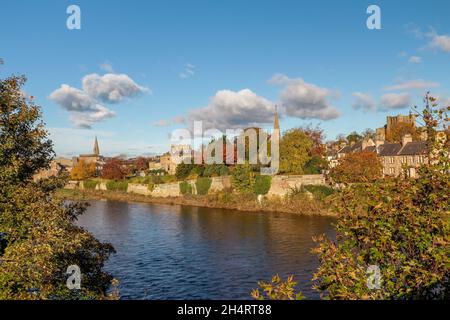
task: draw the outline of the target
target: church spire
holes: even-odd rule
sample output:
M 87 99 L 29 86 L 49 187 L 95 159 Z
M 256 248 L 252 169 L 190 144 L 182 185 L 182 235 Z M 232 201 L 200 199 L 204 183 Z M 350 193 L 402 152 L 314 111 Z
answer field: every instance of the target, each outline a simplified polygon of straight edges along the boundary
M 94 148 L 93 151 L 95 155 L 99 156 L 100 154 L 99 147 L 98 143 L 97 136 L 95 136 Z

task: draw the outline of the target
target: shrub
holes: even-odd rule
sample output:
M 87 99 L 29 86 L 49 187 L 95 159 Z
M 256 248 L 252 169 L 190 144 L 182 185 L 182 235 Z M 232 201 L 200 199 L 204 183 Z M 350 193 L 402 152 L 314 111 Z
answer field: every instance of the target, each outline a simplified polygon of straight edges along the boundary
M 175 175 L 178 180 L 182 180 L 186 179 L 194 168 L 194 166 L 193 164 L 189 164 L 181 163 L 177 165 Z
M 249 164 L 246 164 L 242 165 L 236 165 L 236 166 L 233 172 L 232 179 L 232 184 L 234 188 L 238 191 L 242 193 L 249 193 L 253 192 L 254 179 L 254 174 L 252 170 L 252 168 Z
M 117 191 L 126 192 L 128 187 L 128 182 L 126 181 L 117 181 L 111 180 L 107 182 L 106 185 L 108 191 Z
M 98 181 L 92 180 L 85 180 L 84 182 L 83 180 L 83 185 L 84 189 L 96 190 L 95 189 L 98 184 Z
M 204 195 L 208 194 L 208 192 L 211 186 L 212 180 L 211 178 L 203 177 L 198 177 L 196 183 L 197 194 L 200 195 Z
M 155 186 L 154 183 L 151 182 L 147 184 L 147 187 L 148 191 L 152 192 L 153 191 Z
M 313 196 L 317 199 L 323 199 L 333 194 L 334 192 L 334 190 L 330 187 L 323 185 L 304 185 L 303 188 L 307 191 L 313 194 Z
M 180 192 L 182 195 L 191 194 L 192 194 L 192 188 L 191 184 L 185 181 L 184 181 L 179 184 Z
M 260 195 L 260 194 L 263 195 L 267 194 L 269 190 L 270 190 L 272 177 L 267 175 L 259 175 L 255 177 L 254 192 L 255 194 Z
M 218 172 L 219 176 L 224 176 L 229 174 L 229 169 L 225 164 L 224 166 L 223 164 L 219 166 L 219 168 Z

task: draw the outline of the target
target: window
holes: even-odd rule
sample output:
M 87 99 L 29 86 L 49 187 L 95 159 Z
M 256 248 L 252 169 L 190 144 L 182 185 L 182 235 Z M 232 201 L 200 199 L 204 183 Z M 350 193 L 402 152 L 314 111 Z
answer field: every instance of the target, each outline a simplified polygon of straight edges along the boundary
M 390 174 L 395 174 L 395 168 L 392 167 L 388 169 L 390 169 Z

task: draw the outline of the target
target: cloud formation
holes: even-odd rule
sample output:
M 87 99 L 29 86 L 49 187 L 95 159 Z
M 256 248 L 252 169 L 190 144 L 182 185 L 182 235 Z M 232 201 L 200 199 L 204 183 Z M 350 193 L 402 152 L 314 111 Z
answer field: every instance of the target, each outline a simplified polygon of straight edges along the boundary
M 188 62 L 185 66 L 184 70 L 179 75 L 180 78 L 182 79 L 186 79 L 191 77 L 196 73 L 194 72 L 195 66 L 189 63 Z
M 411 95 L 408 93 L 389 93 L 381 96 L 381 108 L 386 111 L 388 110 L 397 109 L 401 109 L 409 107 L 411 104 Z
M 272 122 L 274 118 L 274 104 L 270 101 L 256 94 L 249 89 L 244 89 L 239 91 L 225 90 L 218 91 L 214 96 L 210 98 L 208 105 L 206 107 L 192 110 L 188 115 L 188 121 L 203 121 L 203 128 L 216 128 L 220 130 L 240 128 L 251 126 L 259 126 Z
M 435 31 L 431 31 L 433 32 L 430 32 L 429 36 L 431 39 L 429 45 L 432 48 L 443 51 L 449 53 L 450 53 L 450 36 L 448 35 L 440 35 L 435 32 Z
M 355 99 L 352 105 L 352 108 L 356 110 L 373 111 L 377 110 L 376 109 L 376 104 L 373 98 L 370 94 L 359 92 L 355 92 L 352 94 Z
M 82 80 L 82 90 L 77 88 L 72 87 L 66 84 L 62 84 L 61 87 L 55 90 L 50 94 L 49 98 L 66 110 L 70 112 L 70 118 L 75 126 L 83 128 L 91 128 L 93 124 L 115 116 L 115 112 L 107 108 L 101 103 L 117 103 L 126 98 L 131 98 L 136 96 L 141 93 L 150 91 L 147 88 L 137 85 L 131 78 L 124 74 L 106 74 L 102 76 L 95 74 L 88 74 Z
M 419 79 L 415 80 L 407 81 L 400 82 L 394 85 L 388 86 L 387 86 L 383 89 L 386 91 L 407 90 L 428 90 L 431 88 L 439 86 L 439 83 Z
M 409 63 L 418 64 L 422 62 L 422 58 L 418 56 L 411 56 L 408 61 Z
M 325 88 L 319 87 L 313 84 L 307 83 L 302 79 L 292 79 L 282 74 L 277 74 L 270 79 L 268 83 L 284 86 L 280 94 L 279 100 L 285 111 L 288 116 L 304 119 L 313 119 L 330 120 L 339 117 L 340 113 L 337 108 L 332 105 L 329 100 L 334 94 L 333 92 Z

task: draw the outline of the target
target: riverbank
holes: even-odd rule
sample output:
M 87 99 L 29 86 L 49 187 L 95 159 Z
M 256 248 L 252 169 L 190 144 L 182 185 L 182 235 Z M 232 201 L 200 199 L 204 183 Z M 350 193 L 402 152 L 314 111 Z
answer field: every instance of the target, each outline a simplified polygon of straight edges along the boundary
M 134 202 L 190 206 L 225 209 L 253 212 L 273 212 L 290 213 L 306 215 L 335 216 L 335 213 L 330 210 L 330 202 L 326 199 L 312 199 L 303 194 L 299 194 L 284 198 L 278 197 L 264 198 L 259 204 L 256 196 L 252 194 L 237 194 L 226 192 L 222 192 L 205 195 L 188 195 L 177 197 L 157 197 L 133 194 L 117 191 L 84 190 L 76 189 L 62 189 L 57 192 L 58 196 L 66 200 L 82 201 L 101 200 L 110 200 L 126 202 Z

